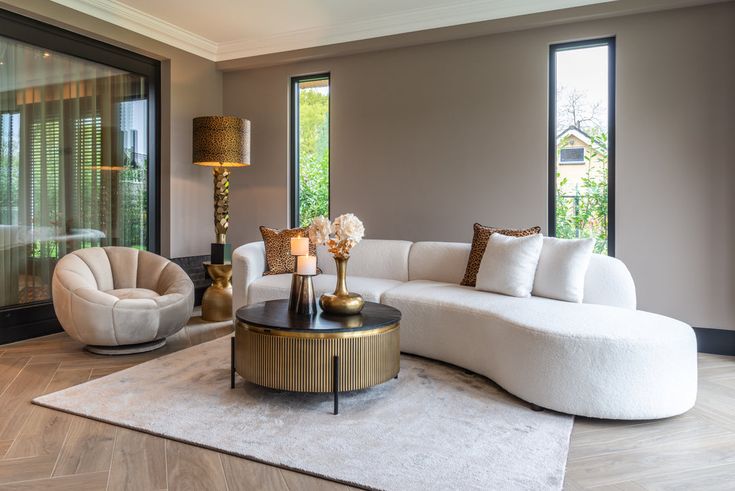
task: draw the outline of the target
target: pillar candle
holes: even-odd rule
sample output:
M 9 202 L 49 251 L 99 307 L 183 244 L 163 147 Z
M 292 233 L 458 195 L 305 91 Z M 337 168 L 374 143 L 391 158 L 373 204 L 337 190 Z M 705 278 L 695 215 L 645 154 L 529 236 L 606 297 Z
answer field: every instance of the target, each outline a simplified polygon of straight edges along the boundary
M 290 239 L 291 255 L 298 256 L 305 256 L 309 254 L 309 239 L 305 237 L 294 237 Z
M 302 275 L 316 275 L 316 256 L 311 256 L 305 255 L 303 256 L 297 256 L 297 274 Z

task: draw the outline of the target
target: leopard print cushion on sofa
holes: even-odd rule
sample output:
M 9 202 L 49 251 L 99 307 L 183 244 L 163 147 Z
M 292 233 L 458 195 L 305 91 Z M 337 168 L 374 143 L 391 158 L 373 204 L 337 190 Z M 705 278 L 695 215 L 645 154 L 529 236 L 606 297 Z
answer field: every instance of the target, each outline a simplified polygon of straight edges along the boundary
M 460 285 L 475 287 L 477 274 L 490 237 L 494 233 L 499 233 L 503 235 L 515 237 L 524 237 L 540 233 L 541 227 L 537 226 L 526 229 L 507 229 L 494 227 L 484 226 L 478 223 L 474 223 L 474 233 L 469 257 L 464 277 Z
M 293 237 L 308 237 L 308 227 L 278 230 L 262 226 L 260 228 L 263 239 L 265 248 L 267 269 L 263 275 L 269 275 L 291 273 L 295 272 L 296 262 L 296 258 L 290 254 L 290 239 Z M 309 248 L 309 255 L 316 256 L 316 244 L 310 241 Z M 317 274 L 322 273 L 317 267 Z

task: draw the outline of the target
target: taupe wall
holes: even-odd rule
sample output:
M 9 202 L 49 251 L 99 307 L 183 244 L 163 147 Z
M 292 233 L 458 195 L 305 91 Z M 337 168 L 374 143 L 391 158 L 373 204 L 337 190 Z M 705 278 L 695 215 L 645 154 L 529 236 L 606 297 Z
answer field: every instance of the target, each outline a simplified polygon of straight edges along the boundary
M 207 254 L 214 235 L 212 212 L 212 185 L 210 170 L 192 165 L 191 154 L 192 117 L 222 113 L 222 75 L 210 61 L 46 0 L 5 0 L 0 3 L 0 7 L 15 11 L 162 60 L 162 182 L 162 254 L 173 257 Z
M 735 4 L 728 3 L 500 34 L 478 38 L 224 74 L 223 111 L 252 119 L 253 167 L 233 171 L 231 241 L 236 245 L 259 239 L 257 225 L 286 226 L 288 211 L 288 82 L 290 76 L 327 71 L 332 73 L 332 215 L 352 211 L 364 219 L 369 237 L 417 240 L 470 241 L 473 221 L 507 226 L 547 225 L 547 66 L 549 43 L 614 35 L 618 36 L 617 255 L 628 264 L 638 285 L 640 308 L 673 316 L 697 326 L 735 329 L 735 262 L 733 258 L 735 197 L 735 148 Z
M 332 72 L 332 214 L 352 211 L 364 218 L 370 237 L 470 241 L 473 221 L 514 226 L 546 223 L 546 184 L 547 52 L 549 43 L 615 34 L 618 40 L 617 250 L 636 278 L 641 308 L 677 317 L 695 325 L 735 329 L 735 261 L 731 253 L 735 238 L 735 156 L 732 137 L 735 133 L 735 4 L 731 3 L 601 20 L 227 74 L 222 77 L 211 62 L 45 0 L 4 0 L 0 5 L 163 60 L 162 253 L 172 256 L 207 254 L 212 235 L 209 170 L 191 165 L 191 119 L 197 115 L 231 113 L 252 119 L 253 167 L 233 170 L 231 242 L 236 245 L 258 239 L 257 225 L 286 226 L 288 211 L 288 77 L 324 71 Z

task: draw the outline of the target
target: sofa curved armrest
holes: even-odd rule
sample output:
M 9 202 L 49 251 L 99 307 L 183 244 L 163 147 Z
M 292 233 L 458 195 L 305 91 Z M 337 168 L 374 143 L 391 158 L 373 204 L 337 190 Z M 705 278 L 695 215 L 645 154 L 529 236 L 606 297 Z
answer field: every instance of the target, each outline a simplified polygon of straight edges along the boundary
M 234 250 L 232 256 L 232 274 L 233 296 L 233 320 L 237 310 L 241 307 L 247 304 L 247 295 L 249 285 L 256 279 L 262 276 L 266 268 L 265 246 L 263 242 L 259 241 L 243 245 Z
M 593 304 L 600 304 L 633 310 L 637 308 L 636 288 L 632 275 L 624 263 L 618 259 L 599 254 L 593 254 L 589 264 L 585 279 L 584 294 L 584 303 Z

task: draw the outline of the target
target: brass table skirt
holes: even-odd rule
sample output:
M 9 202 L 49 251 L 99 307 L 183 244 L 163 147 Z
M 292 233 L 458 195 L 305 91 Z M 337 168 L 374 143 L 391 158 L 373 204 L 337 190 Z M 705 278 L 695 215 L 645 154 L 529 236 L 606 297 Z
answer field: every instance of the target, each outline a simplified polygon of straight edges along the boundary
M 275 389 L 299 392 L 332 392 L 336 389 L 340 392 L 362 389 L 379 384 L 396 377 L 400 368 L 399 322 L 373 329 L 335 332 L 287 332 L 250 325 L 238 320 L 233 345 L 234 370 L 244 379 L 255 384 Z

